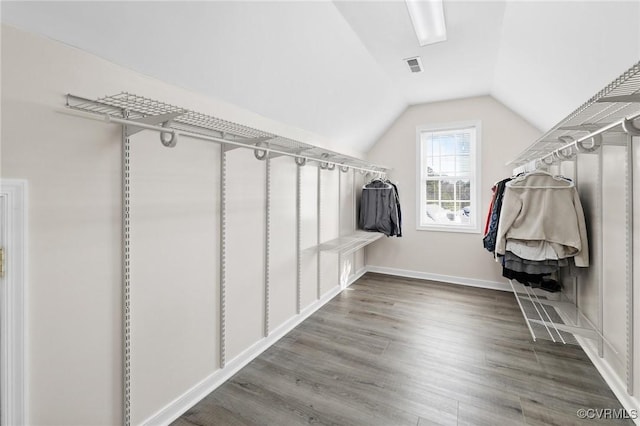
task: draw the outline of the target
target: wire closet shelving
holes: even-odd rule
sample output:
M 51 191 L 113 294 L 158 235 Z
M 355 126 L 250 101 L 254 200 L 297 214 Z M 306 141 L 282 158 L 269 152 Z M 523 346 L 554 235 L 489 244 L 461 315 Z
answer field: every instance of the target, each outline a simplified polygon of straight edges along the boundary
M 640 118 L 640 62 L 638 62 L 591 98 L 523 151 L 514 159 L 507 164 L 522 167 L 517 172 L 535 169 L 537 162 L 544 162 L 549 165 L 555 159 L 568 159 L 577 151 L 584 152 L 597 149 L 600 145 L 602 133 L 611 132 L 625 132 L 636 135 L 640 133 L 638 126 L 634 125 L 634 120 Z
M 322 168 L 332 169 L 339 166 L 344 172 L 349 168 L 371 173 L 384 174 L 388 169 L 382 166 L 372 164 L 367 161 L 309 144 L 191 110 L 149 98 L 126 92 L 92 100 L 68 94 L 66 106 L 73 110 L 83 112 L 127 127 L 127 137 L 144 129 L 153 130 L 160 132 L 162 144 L 169 147 L 175 146 L 180 135 L 203 139 L 210 141 L 234 146 L 254 149 L 259 160 L 265 158 L 267 153 L 272 157 L 280 155 L 295 157 L 297 164 L 303 165 L 307 160 L 319 162 Z
M 513 174 L 535 170 L 540 167 L 550 166 L 557 162 L 574 159 L 578 153 L 593 153 L 607 143 L 602 136 L 607 133 L 627 134 L 627 168 L 631 167 L 631 136 L 640 136 L 640 62 L 638 62 L 591 98 L 524 150 L 514 159 L 506 164 L 514 166 Z M 631 371 L 630 363 L 631 355 L 629 347 L 625 355 L 619 354 L 602 334 L 598 327 L 584 315 L 576 304 L 563 294 L 554 295 L 527 287 L 513 280 L 509 280 L 510 284 L 534 341 L 539 338 L 565 343 L 578 344 L 576 337 L 586 337 L 592 339 L 599 339 L 613 350 L 617 356 L 626 356 L 627 372 Z M 633 332 L 633 309 L 631 305 L 633 297 L 632 265 L 633 261 L 633 245 L 628 231 L 626 244 L 627 248 L 627 280 L 626 284 L 627 298 L 627 327 L 630 336 Z M 633 205 L 633 180 L 628 170 L 626 184 L 627 210 L 627 230 L 633 229 L 630 220 Z
M 92 100 L 70 94 L 66 95 L 66 107 L 83 117 L 114 123 L 122 127 L 122 283 L 123 345 L 123 425 L 131 425 L 131 393 L 132 373 L 131 351 L 132 345 L 131 292 L 132 285 L 130 248 L 132 236 L 130 218 L 131 184 L 131 136 L 144 130 L 159 132 L 161 144 L 168 148 L 176 147 L 181 136 L 222 144 L 222 151 L 220 167 L 220 255 L 219 322 L 220 344 L 219 368 L 225 368 L 227 352 L 226 345 L 226 268 L 225 264 L 226 248 L 226 153 L 232 149 L 241 148 L 252 150 L 257 160 L 265 161 L 265 190 L 266 194 L 265 219 L 266 236 L 265 240 L 264 323 L 264 338 L 270 333 L 269 310 L 269 278 L 268 267 L 270 232 L 270 160 L 280 156 L 292 157 L 297 165 L 296 201 L 297 253 L 297 314 L 301 315 L 301 256 L 308 253 L 317 253 L 317 300 L 321 297 L 321 280 L 320 253 L 329 253 L 339 256 L 339 265 L 341 258 L 381 238 L 383 234 L 358 231 L 327 241 L 320 242 L 320 219 L 317 223 L 317 240 L 313 247 L 302 251 L 300 233 L 301 220 L 300 207 L 300 168 L 311 161 L 318 164 L 318 214 L 320 214 L 320 175 L 322 170 L 338 172 L 338 181 L 350 171 L 385 177 L 388 168 L 310 144 L 149 98 L 129 93 L 124 92 Z M 343 286 L 338 269 L 338 282 Z

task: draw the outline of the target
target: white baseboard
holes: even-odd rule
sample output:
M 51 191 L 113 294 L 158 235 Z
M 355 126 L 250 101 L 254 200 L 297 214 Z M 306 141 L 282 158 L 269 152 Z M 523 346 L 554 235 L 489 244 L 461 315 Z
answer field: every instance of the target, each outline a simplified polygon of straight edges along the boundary
M 368 265 L 365 268 L 367 272 L 377 273 L 395 276 L 443 282 L 481 288 L 491 289 L 511 292 L 512 290 L 508 283 L 491 281 L 462 277 L 428 273 L 424 272 L 385 267 Z
M 609 363 L 598 355 L 597 349 L 590 343 L 589 339 L 575 335 L 576 339 L 593 364 L 602 376 L 608 385 L 629 415 L 636 412 L 636 416 L 640 414 L 640 402 L 637 398 L 632 396 L 627 393 L 626 385 L 616 373 Z M 636 425 L 640 425 L 640 418 L 631 418 Z M 599 408 L 613 408 L 611 407 L 596 407 Z
M 227 363 L 225 367 L 214 372 L 163 408 L 141 423 L 144 425 L 154 426 L 161 425 L 167 425 L 174 421 L 190 408 L 229 379 L 241 369 L 320 308 L 343 290 L 337 286 L 319 299 L 303 309 L 300 314 L 296 315 L 281 325 L 266 337 L 257 342 Z M 365 267 L 350 278 L 347 287 L 367 272 Z
M 356 271 L 352 277 L 350 277 L 349 281 L 346 286 L 347 289 L 351 284 L 352 284 L 359 279 L 365 274 L 369 271 L 367 269 L 366 266 L 360 269 L 361 270 Z

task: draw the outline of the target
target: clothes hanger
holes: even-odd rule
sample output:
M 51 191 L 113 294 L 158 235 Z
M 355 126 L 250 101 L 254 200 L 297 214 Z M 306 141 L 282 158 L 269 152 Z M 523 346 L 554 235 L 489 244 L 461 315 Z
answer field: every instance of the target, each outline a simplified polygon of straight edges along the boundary
M 569 179 L 559 175 L 553 175 L 547 171 L 541 170 L 537 170 L 532 172 L 516 177 L 506 184 L 506 186 L 514 188 L 531 189 L 562 189 L 571 188 L 575 186 L 574 182 Z M 528 176 L 533 176 L 531 175 L 546 176 L 552 177 L 555 180 L 564 183 L 564 185 L 526 185 L 525 180 L 526 180 Z M 525 183 L 521 185 L 518 183 Z
M 372 190 L 380 190 L 393 188 L 391 184 L 380 179 L 375 179 L 370 182 L 364 185 L 363 184 L 363 189 Z M 368 185 L 376 181 L 379 181 L 383 183 L 384 183 L 385 186 L 381 188 L 369 188 Z

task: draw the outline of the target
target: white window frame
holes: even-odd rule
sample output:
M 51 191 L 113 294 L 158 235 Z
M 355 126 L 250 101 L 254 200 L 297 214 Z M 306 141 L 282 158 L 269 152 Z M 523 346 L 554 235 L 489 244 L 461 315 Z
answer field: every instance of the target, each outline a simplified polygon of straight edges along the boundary
M 416 229 L 420 231 L 434 231 L 464 233 L 481 233 L 481 198 L 480 194 L 481 182 L 481 150 L 482 128 L 480 119 L 467 121 L 424 125 L 416 127 Z M 469 177 L 471 185 L 470 201 L 472 208 L 470 224 L 432 224 L 423 223 L 423 207 L 426 203 L 426 181 L 423 173 L 426 169 L 422 164 L 424 156 L 422 150 L 421 136 L 423 132 L 431 132 L 460 130 L 468 128 L 475 128 L 475 139 L 471 144 L 470 150 L 471 154 L 471 165 L 472 169 Z

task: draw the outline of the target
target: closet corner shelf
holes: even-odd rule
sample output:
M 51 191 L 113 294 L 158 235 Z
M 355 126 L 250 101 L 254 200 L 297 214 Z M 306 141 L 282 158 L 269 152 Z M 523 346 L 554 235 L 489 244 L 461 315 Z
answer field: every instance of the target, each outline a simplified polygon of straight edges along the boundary
M 376 232 L 356 231 L 354 233 L 344 236 L 322 243 L 317 247 L 320 252 L 325 252 L 336 253 L 342 255 L 348 255 L 362 248 L 383 237 L 384 234 Z
M 518 166 L 545 156 L 566 145 L 568 141 L 575 140 L 588 135 L 592 132 L 602 132 L 604 128 L 611 132 L 624 132 L 621 123 L 624 119 L 634 120 L 640 117 L 640 62 L 638 62 L 582 105 L 525 149 L 514 159 L 506 164 L 509 165 Z
M 579 344 L 574 336 L 579 336 L 591 339 L 598 339 L 602 336 L 582 312 L 572 302 L 559 299 L 565 297 L 560 293 L 548 293 L 527 287 L 516 281 L 509 280 L 510 284 L 534 342 L 539 338 L 567 344 Z
M 337 165 L 344 171 L 350 168 L 363 172 L 385 173 L 389 168 L 303 142 L 280 136 L 257 129 L 149 98 L 125 92 L 92 100 L 70 94 L 66 95 L 66 107 L 94 118 L 98 118 L 124 125 L 128 137 L 142 130 L 152 130 L 160 132 L 162 141 L 165 146 L 175 146 L 176 135 L 184 135 L 209 141 L 271 153 L 274 157 L 280 155 L 290 156 L 302 160 L 316 161 L 323 166 L 330 165 Z M 168 134 L 172 135 L 168 142 L 164 139 Z M 268 158 L 262 155 L 259 159 Z

